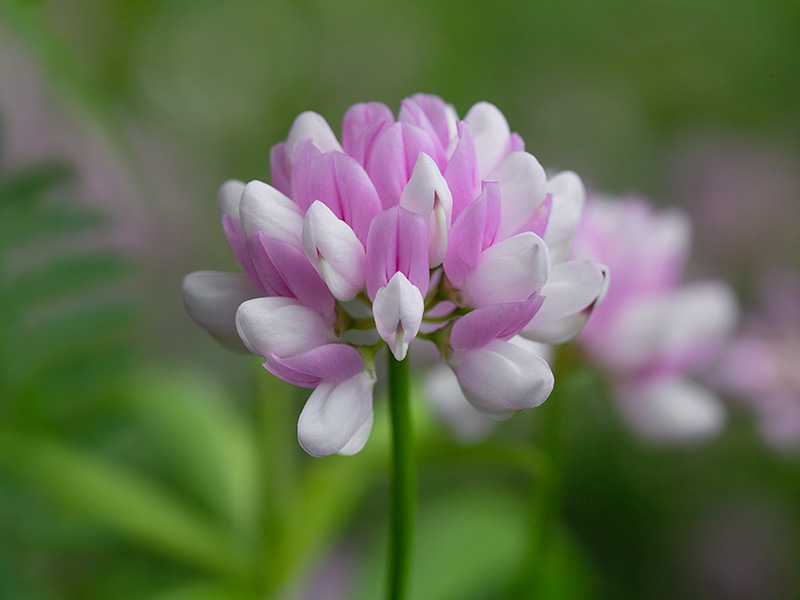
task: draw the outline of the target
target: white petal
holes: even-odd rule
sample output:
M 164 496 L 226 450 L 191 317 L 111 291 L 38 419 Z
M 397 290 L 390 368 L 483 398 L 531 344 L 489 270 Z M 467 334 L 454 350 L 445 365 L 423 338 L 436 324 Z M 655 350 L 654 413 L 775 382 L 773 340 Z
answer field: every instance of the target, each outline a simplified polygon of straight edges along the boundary
M 399 202 L 400 206 L 418 214 L 423 217 L 428 229 L 429 267 L 433 268 L 441 264 L 445 255 L 447 244 L 447 233 L 450 227 L 452 215 L 452 196 L 445 180 L 432 158 L 424 153 L 420 153 L 410 179 L 402 193 Z
M 547 398 L 553 389 L 554 379 L 549 366 L 542 358 L 519 346 L 500 340 L 495 340 L 483 348 L 455 354 L 451 362 L 465 396 L 475 408 L 487 416 L 497 419 L 507 418 L 517 411 L 538 406 Z
M 682 378 L 672 378 L 651 383 L 627 386 L 621 389 L 617 397 L 622 415 L 629 425 L 642 435 L 659 441 L 686 442 L 697 441 L 714 436 L 721 430 L 726 421 L 726 412 L 720 400 L 705 388 Z
M 369 438 L 373 423 L 374 413 L 370 411 L 368 418 L 354 434 L 350 439 L 337 453 L 338 454 L 344 456 L 350 456 L 356 454 L 362 450 Z
M 301 446 L 312 456 L 323 457 L 339 452 L 352 454 L 360 450 L 366 441 L 372 421 L 372 391 L 375 380 L 365 371 L 341 383 L 323 382 L 316 388 L 307 401 L 298 419 L 298 439 Z
M 301 240 L 303 225 L 303 216 L 300 209 L 292 200 L 276 189 L 262 182 L 255 180 L 246 185 L 242 194 L 240 206 L 240 215 L 245 236 L 249 237 L 258 231 L 262 231 L 265 237 L 273 238 L 290 243 L 299 248 L 302 244 Z
M 311 111 L 306 111 L 297 116 L 290 129 L 286 144 L 287 152 L 290 160 L 294 160 L 294 148 L 297 143 L 308 139 L 312 140 L 314 145 L 323 153 L 331 151 L 343 151 L 335 135 L 325 119 L 320 115 Z
M 550 248 L 553 263 L 562 261 L 567 254 L 572 236 L 580 221 L 585 201 L 585 192 L 583 184 L 578 175 L 570 171 L 564 171 L 551 178 L 547 183 L 546 192 L 552 195 L 552 205 L 551 212 L 544 238 Z
M 213 271 L 196 271 L 185 276 L 182 285 L 182 293 L 184 304 L 189 315 L 196 323 L 216 337 L 222 344 L 231 349 L 244 351 L 245 347 L 239 338 L 235 323 L 236 310 L 244 302 L 262 294 L 244 274 Z
M 515 302 L 527 300 L 532 293 L 540 291 L 548 279 L 550 271 L 550 258 L 547 246 L 539 236 L 529 231 L 504 240 L 489 247 L 482 254 L 478 265 L 461 287 L 465 303 L 473 308 L 477 308 L 503 302 Z
M 401 273 L 396 272 L 386 286 L 379 289 L 373 302 L 373 312 L 377 330 L 382 339 L 387 342 L 391 351 L 397 360 L 404 360 L 409 344 L 416 336 L 420 328 L 424 311 L 424 299 L 419 289 L 415 286 Z
M 240 218 L 240 212 L 239 208 L 241 197 L 245 187 L 245 183 L 238 180 L 232 179 L 224 182 L 217 192 L 217 206 L 220 217 L 226 215 L 238 219 Z
M 468 125 L 473 138 L 480 178 L 486 180 L 488 174 L 495 169 L 510 150 L 510 130 L 506 119 L 498 108 L 487 102 L 479 102 L 470 109 L 464 119 Z
M 505 239 L 517 233 L 523 224 L 527 222 L 544 201 L 546 193 L 546 178 L 544 170 L 535 157 L 525 152 L 514 152 L 506 157 L 503 161 L 488 177 L 487 181 L 496 181 L 500 184 L 501 207 L 501 219 L 498 232 L 498 239 Z
M 236 311 L 236 328 L 243 342 L 253 354 L 268 357 L 273 354 L 283 358 L 290 357 L 318 346 L 336 341 L 332 327 L 325 322 L 319 313 L 300 304 L 296 300 L 280 297 L 263 297 L 244 302 Z
M 365 252 L 361 243 L 349 225 L 336 217 L 334 213 L 322 202 L 316 200 L 309 208 L 304 220 L 303 237 L 303 248 L 307 257 L 316 270 L 325 281 L 332 294 L 340 301 L 351 301 L 363 289 L 365 280 Z
M 547 282 L 540 292 L 545 298 L 542 306 L 527 326 L 522 330 L 522 335 L 530 339 L 552 344 L 562 343 L 572 338 L 580 331 L 595 306 L 600 303 L 608 287 L 609 278 L 606 266 L 586 260 L 578 260 L 553 265 Z
M 706 367 L 719 351 L 732 332 L 738 317 L 738 307 L 734 294 L 728 286 L 720 282 L 709 281 L 681 287 L 672 293 L 643 299 L 622 312 L 608 336 L 609 353 L 622 368 L 631 369 L 657 365 L 696 372 Z

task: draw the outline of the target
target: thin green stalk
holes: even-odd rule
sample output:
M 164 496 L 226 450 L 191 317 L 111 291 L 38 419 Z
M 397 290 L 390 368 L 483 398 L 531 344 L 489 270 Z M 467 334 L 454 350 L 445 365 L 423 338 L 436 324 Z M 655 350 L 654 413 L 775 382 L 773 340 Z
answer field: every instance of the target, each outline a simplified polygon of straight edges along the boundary
M 414 524 L 416 495 L 415 473 L 412 447 L 413 443 L 409 396 L 409 370 L 407 361 L 398 361 L 389 352 L 389 400 L 393 446 L 392 451 L 392 465 L 390 489 L 390 530 L 388 599 L 393 600 L 404 600 L 407 596 Z
M 558 382 L 558 375 L 568 370 L 563 368 L 565 360 L 565 348 L 558 348 L 555 363 L 556 367 L 557 382 L 551 397 L 540 407 L 535 410 L 536 428 L 535 426 L 536 444 L 539 450 L 541 459 L 539 471 L 533 485 L 529 508 L 529 531 L 527 547 L 518 577 L 513 583 L 508 598 L 543 598 L 544 569 L 550 557 L 559 516 L 562 488 L 562 417 L 565 386 L 566 382 Z

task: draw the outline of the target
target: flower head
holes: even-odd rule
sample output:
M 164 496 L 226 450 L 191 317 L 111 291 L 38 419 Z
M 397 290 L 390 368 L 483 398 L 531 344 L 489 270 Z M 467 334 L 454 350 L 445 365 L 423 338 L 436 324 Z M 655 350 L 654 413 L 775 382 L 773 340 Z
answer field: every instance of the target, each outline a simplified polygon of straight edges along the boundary
M 344 116 L 340 141 L 322 117 L 309 111 L 297 117 L 286 139 L 271 149 L 271 185 L 258 181 L 224 183 L 217 198 L 224 232 L 245 275 L 202 272 L 189 274 L 184 281 L 184 299 L 191 317 L 229 345 L 237 345 L 237 336 L 248 350 L 265 358 L 264 367 L 281 379 L 314 389 L 299 420 L 300 443 L 310 454 L 355 453 L 365 444 L 372 421 L 373 348 L 351 344 L 350 329 L 372 329 L 398 360 L 404 359 L 413 341 L 421 336 L 435 343 L 445 363 L 452 368 L 468 401 L 482 413 L 499 419 L 544 401 L 553 387 L 553 375 L 543 358 L 507 341 L 519 333 L 546 342 L 562 341 L 576 334 L 606 288 L 606 269 L 593 261 L 562 262 L 583 206 L 583 186 L 572 172 L 549 179 L 497 108 L 485 102 L 474 105 L 460 121 L 454 108 L 435 96 L 418 94 L 403 101 L 396 117 L 383 103 L 353 105 Z
M 656 439 L 688 440 L 706 437 L 717 432 L 725 421 L 725 412 L 721 403 L 708 389 L 688 379 L 701 373 L 717 358 L 737 322 L 738 310 L 733 291 L 720 281 L 702 281 L 685 285 L 681 281 L 690 243 L 689 222 L 683 213 L 675 211 L 658 212 L 640 198 L 612 199 L 594 198 L 587 206 L 572 246 L 574 255 L 604 261 L 614 277 L 606 296 L 578 338 L 588 357 L 611 375 L 615 396 L 624 418 L 639 432 Z

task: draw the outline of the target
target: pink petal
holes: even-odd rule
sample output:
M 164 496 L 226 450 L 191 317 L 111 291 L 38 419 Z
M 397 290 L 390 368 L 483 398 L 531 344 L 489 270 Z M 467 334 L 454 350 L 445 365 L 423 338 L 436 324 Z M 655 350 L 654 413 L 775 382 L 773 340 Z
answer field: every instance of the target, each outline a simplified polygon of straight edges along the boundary
M 222 228 L 225 236 L 231 249 L 247 275 L 254 284 L 260 286 L 265 290 L 261 285 L 259 276 L 248 250 L 248 246 L 246 242 L 240 219 L 226 214 L 222 216 Z
M 394 123 L 394 117 L 392 111 L 384 104 L 377 102 L 357 104 L 349 108 L 343 117 L 342 134 L 342 144 L 345 152 L 354 158 L 361 164 L 365 164 L 366 152 L 372 145 L 375 136 L 386 127 Z
M 314 160 L 321 155 L 320 150 L 313 144 L 312 140 L 304 140 L 296 144 L 292 158 L 291 177 L 291 198 L 297 204 L 300 209 L 301 214 L 305 211 L 316 198 L 312 189 L 312 183 L 311 166 Z
M 457 219 L 461 212 L 480 194 L 480 179 L 478 174 L 477 161 L 474 145 L 469 128 L 465 123 L 459 121 L 457 125 L 458 138 L 457 144 L 443 174 L 453 197 L 453 220 Z
M 391 351 L 397 360 L 404 360 L 409 344 L 416 336 L 420 328 L 424 311 L 424 299 L 420 290 L 409 281 L 401 272 L 396 272 L 386 286 L 379 289 L 376 294 L 373 303 L 373 313 L 377 331 L 383 340 L 387 342 Z
M 372 219 L 382 210 L 381 202 L 376 191 L 365 170 L 355 159 L 339 152 L 331 152 L 320 156 L 313 163 L 310 174 L 311 182 L 311 197 L 328 206 L 335 215 L 351 227 L 361 242 L 365 243 Z
M 457 131 L 456 124 L 459 118 L 453 106 L 446 103 L 439 97 L 434 95 L 418 93 L 410 97 L 407 101 L 419 107 L 427 121 L 433 138 L 438 140 L 445 151 L 447 157 L 449 157 L 457 140 Z
M 453 327 L 450 338 L 450 344 L 454 350 L 474 350 L 486 346 L 495 339 L 507 340 L 516 335 L 534 316 L 542 305 L 544 298 L 537 294 L 533 294 L 527 301 L 498 304 L 477 309 L 472 311 L 458 319 Z
M 305 255 L 312 266 L 325 281 L 333 296 L 342 301 L 352 300 L 363 289 L 365 282 L 365 250 L 353 231 L 345 222 L 337 218 L 329 208 L 321 202 L 313 202 L 306 215 L 303 236 L 303 244 Z
M 308 400 L 300 415 L 298 422 L 298 439 L 301 446 L 311 455 L 317 457 L 327 456 L 339 452 L 354 453 L 359 451 L 365 442 L 373 419 L 372 402 L 372 391 L 375 381 L 365 370 L 357 375 L 341 383 L 325 381 L 319 384 Z
M 274 354 L 263 364 L 270 372 L 287 382 L 301 387 L 314 388 L 324 380 L 334 382 L 343 382 L 365 370 L 363 359 L 356 349 L 346 344 L 335 343 L 320 346 L 299 354 L 286 358 L 282 358 Z
M 412 124 L 426 131 L 432 142 L 435 150 L 433 157 L 437 165 L 443 168 L 446 163 L 447 157 L 446 153 L 447 147 L 445 144 L 449 143 L 449 139 L 442 140 L 423 109 L 421 105 L 409 99 L 404 99 L 401 104 L 401 108 L 398 115 L 398 121 Z
M 426 131 L 409 123 L 398 122 L 383 130 L 375 140 L 367 160 L 366 169 L 381 199 L 383 208 L 387 209 L 398 204 L 402 192 L 411 175 L 420 153 L 424 152 L 430 156 L 435 156 L 435 145 Z
M 448 235 L 448 243 L 445 258 L 443 262 L 445 274 L 453 284 L 459 287 L 474 270 L 480 261 L 481 252 L 493 244 L 500 216 L 500 207 L 499 186 L 495 183 L 489 183 L 484 186 L 484 192 L 460 214 L 452 226 Z
M 254 354 L 268 358 L 274 354 L 280 357 L 293 356 L 319 346 L 335 342 L 336 338 L 332 326 L 327 323 L 319 313 L 301 304 L 297 300 L 280 297 L 260 297 L 241 303 L 236 312 L 235 323 L 239 335 L 247 348 Z
M 447 235 L 451 224 L 452 206 L 452 197 L 445 181 L 434 161 L 428 155 L 421 153 L 410 179 L 402 193 L 399 202 L 400 206 L 420 215 L 427 224 L 428 234 L 429 268 L 433 268 L 441 264 L 444 258 L 447 246 Z
M 395 273 L 400 272 L 423 293 L 427 291 L 430 274 L 428 266 L 427 229 L 421 216 L 401 207 L 397 206 L 381 213 L 374 219 L 368 235 L 366 250 L 366 285 L 369 298 L 373 301 L 378 290 L 386 286 Z
M 291 164 L 289 156 L 287 154 L 286 144 L 282 142 L 273 146 L 270 150 L 270 182 L 272 186 L 287 196 L 291 195 Z
M 318 274 L 302 250 L 291 244 L 272 238 L 261 238 L 261 243 L 280 277 L 290 291 L 292 296 L 302 303 L 324 315 L 332 315 L 334 310 L 335 299 L 324 280 Z

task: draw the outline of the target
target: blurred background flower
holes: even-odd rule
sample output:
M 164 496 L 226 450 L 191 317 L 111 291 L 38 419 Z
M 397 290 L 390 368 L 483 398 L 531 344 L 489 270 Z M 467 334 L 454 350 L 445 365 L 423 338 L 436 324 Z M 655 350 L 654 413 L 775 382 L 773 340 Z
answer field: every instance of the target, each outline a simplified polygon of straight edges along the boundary
M 269 147 L 285 137 L 295 114 L 314 109 L 333 125 L 353 103 L 375 100 L 392 105 L 418 91 L 437 93 L 462 113 L 480 99 L 496 104 L 549 170 L 575 170 L 589 187 L 613 194 L 638 193 L 663 206 L 681 206 L 693 222 L 694 244 L 686 279 L 724 278 L 734 286 L 745 312 L 754 311 L 760 341 L 795 339 L 784 312 L 759 298 L 762 272 L 781 267 L 795 276 L 799 269 L 800 117 L 800 7 L 796 2 L 573 0 L 557 3 L 351 0 L 239 2 L 2 0 L 0 9 L 0 598 L 296 598 L 330 577 L 344 598 L 378 598 L 383 582 L 386 482 L 384 413 L 376 401 L 376 427 L 363 453 L 346 461 L 307 459 L 292 438 L 305 397 L 264 376 L 259 364 L 218 347 L 184 315 L 179 291 L 182 274 L 201 268 L 234 271 L 236 263 L 219 231 L 213 197 L 225 179 L 268 179 Z M 507 444 L 528 444 L 552 406 L 559 406 L 562 507 L 542 583 L 549 598 L 792 598 L 800 594 L 794 566 L 800 559 L 800 464 L 795 452 L 777 452 L 763 441 L 762 391 L 746 404 L 729 388 L 730 419 L 718 438 L 693 449 L 657 448 L 620 428 L 609 393 L 595 372 L 568 354 L 555 360 L 555 394 L 532 414 L 501 424 L 468 448 L 449 442 L 436 420 L 417 404 L 421 496 L 413 598 L 502 598 L 506 582 L 514 580 L 525 544 L 530 461 L 510 452 Z M 765 359 L 768 371 L 777 367 L 772 349 Z M 756 369 L 755 357 L 740 368 Z

